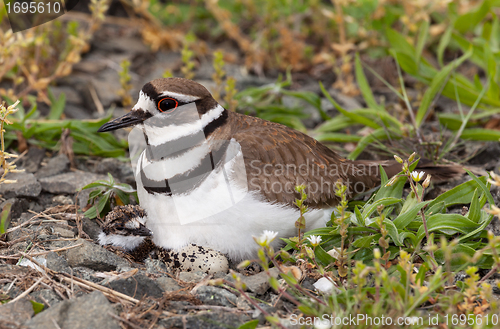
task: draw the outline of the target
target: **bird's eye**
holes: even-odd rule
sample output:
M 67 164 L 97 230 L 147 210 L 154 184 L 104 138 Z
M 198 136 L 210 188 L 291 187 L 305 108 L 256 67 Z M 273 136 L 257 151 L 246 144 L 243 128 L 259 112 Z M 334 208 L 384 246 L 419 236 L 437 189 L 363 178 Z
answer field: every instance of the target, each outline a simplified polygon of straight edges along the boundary
M 166 97 L 167 98 L 163 98 L 159 101 L 157 106 L 159 111 L 168 113 L 173 111 L 174 109 L 178 107 L 178 101 L 172 98 Z

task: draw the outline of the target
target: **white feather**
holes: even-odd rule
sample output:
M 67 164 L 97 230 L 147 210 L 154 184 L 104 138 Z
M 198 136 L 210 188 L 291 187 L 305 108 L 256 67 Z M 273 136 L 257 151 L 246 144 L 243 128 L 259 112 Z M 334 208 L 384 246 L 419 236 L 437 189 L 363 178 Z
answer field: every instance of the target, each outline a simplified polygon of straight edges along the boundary
M 159 111 L 156 109 L 156 105 L 150 97 L 148 96 L 141 90 L 139 94 L 139 98 L 132 110 L 136 110 L 141 109 L 148 112 L 153 115 L 157 113 Z
M 164 159 L 159 161 L 152 162 L 148 160 L 145 153 L 142 153 L 140 160 L 142 167 L 146 176 L 149 179 L 157 181 L 161 181 L 182 173 L 186 172 L 200 165 L 201 160 L 210 152 L 207 143 L 204 143 L 199 146 L 193 148 L 176 157 Z
M 98 241 L 100 245 L 110 245 L 123 248 L 127 250 L 132 250 L 137 247 L 144 241 L 145 237 L 141 236 L 125 236 L 121 235 L 113 234 L 106 235 L 104 232 L 100 232 L 98 236 Z
M 246 173 L 244 169 L 243 157 L 240 149 L 235 156 L 232 151 L 234 157 L 228 161 L 224 167 L 214 171 L 208 177 L 199 187 L 189 194 L 169 196 L 161 194 L 149 194 L 143 187 L 140 176 L 136 176 L 140 203 L 149 215 L 145 225 L 153 232 L 153 240 L 155 244 L 168 249 L 179 249 L 190 243 L 213 248 L 229 255 L 231 259 L 238 260 L 255 257 L 258 246 L 252 238 L 262 234 L 263 230 L 269 230 L 279 232 L 278 237 L 288 237 L 296 234 L 295 222 L 299 216 L 298 209 L 286 205 L 267 202 L 260 197 L 258 192 L 249 192 L 247 186 L 240 184 L 243 180 L 246 184 Z M 305 214 L 307 230 L 319 227 L 323 227 L 330 218 L 333 209 L 327 210 L 312 210 Z M 275 244 L 279 243 L 279 239 L 275 239 Z
M 179 101 L 179 102 L 188 103 L 193 102 L 199 99 L 200 99 L 200 97 L 189 95 L 182 94 L 169 91 L 164 91 L 160 96 L 170 97 L 175 99 Z

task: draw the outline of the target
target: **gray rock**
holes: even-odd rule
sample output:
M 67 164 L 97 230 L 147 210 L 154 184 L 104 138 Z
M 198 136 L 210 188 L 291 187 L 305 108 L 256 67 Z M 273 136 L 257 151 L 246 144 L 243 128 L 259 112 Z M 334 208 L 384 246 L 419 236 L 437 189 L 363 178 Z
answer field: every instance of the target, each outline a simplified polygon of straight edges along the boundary
M 32 173 L 24 172 L 18 173 L 11 173 L 6 176 L 6 179 L 11 180 L 16 180 L 16 182 L 9 184 L 0 184 L 0 194 L 7 198 L 18 197 L 37 197 L 40 193 L 42 188 L 40 184 Z
M 170 317 L 159 321 L 158 324 L 166 328 L 179 328 L 202 329 L 218 329 L 237 328 L 244 323 L 250 321 L 251 317 L 244 313 L 233 313 L 214 310 L 204 312 L 200 312 L 194 315 L 188 315 L 181 317 Z
M 115 158 L 106 158 L 101 161 L 96 165 L 95 172 L 101 174 L 107 175 L 109 173 L 116 179 L 124 183 L 130 184 L 134 184 L 135 180 L 132 168 L 130 162 L 124 163 Z
M 153 280 L 149 278 L 142 274 L 138 274 L 131 277 L 124 279 L 120 279 L 110 282 L 105 285 L 112 289 L 137 299 L 140 299 L 144 296 L 152 297 L 157 298 L 161 298 L 163 294 L 163 291 L 159 285 Z
M 109 315 L 116 313 L 112 306 L 106 298 L 101 292 L 95 291 L 94 292 L 77 298 L 65 300 L 38 314 L 30 320 L 25 323 L 27 328 L 40 329 L 53 329 L 58 327 L 62 329 L 92 329 L 96 328 L 105 329 L 120 329 L 119 321 Z
M 242 281 L 246 284 L 248 290 L 259 295 L 264 294 L 270 287 L 268 274 L 266 272 L 262 272 L 251 276 L 241 276 Z M 274 277 L 278 277 L 279 272 L 275 267 L 269 270 L 270 274 Z
M 44 289 L 36 291 L 35 291 L 30 294 L 30 296 L 32 296 L 36 302 L 44 304 L 46 308 L 51 307 L 56 304 L 62 300 L 60 296 L 55 293 L 52 289 Z
M 164 291 L 168 292 L 172 291 L 176 291 L 182 289 L 183 287 L 179 285 L 175 279 L 168 277 L 167 277 L 164 276 L 157 279 L 156 282 Z
M 73 231 L 64 228 L 58 227 L 57 226 L 53 228 L 54 233 L 59 235 L 60 237 L 67 238 L 74 238 L 75 235 Z
M 235 307 L 237 303 L 237 297 L 230 292 L 224 289 L 219 287 L 209 286 L 202 286 L 197 289 L 195 294 L 197 298 L 205 304 L 210 305 L 216 305 L 228 307 Z
M 167 272 L 169 272 L 169 270 L 163 261 L 162 261 L 158 259 L 153 259 L 149 257 L 144 260 L 144 264 L 146 268 L 146 273 L 151 274 L 157 274 L 162 275 Z
M 105 271 L 116 270 L 118 266 L 128 266 L 128 262 L 113 253 L 100 246 L 83 239 L 79 239 L 73 244 L 78 244 L 82 243 L 82 246 L 66 250 L 66 258 L 69 265 L 73 267 L 78 266 L 86 267 L 98 271 Z
M 67 194 L 76 193 L 77 189 L 79 189 L 97 180 L 107 179 L 107 176 L 99 175 L 91 173 L 77 171 L 79 172 L 73 172 L 65 173 L 49 177 L 44 177 L 39 180 L 43 189 L 48 192 L 55 194 Z
M 72 274 L 71 268 L 69 266 L 65 258 L 64 258 L 60 256 L 56 253 L 55 252 L 51 252 L 46 255 L 46 259 L 47 263 L 46 266 L 50 269 L 57 272 L 63 273 Z
M 87 218 L 83 218 L 82 223 L 82 225 L 83 231 L 89 235 L 89 237 L 95 241 L 97 241 L 97 238 L 101 230 L 100 226 L 93 220 Z
M 206 273 L 199 271 L 195 272 L 180 272 L 178 278 L 180 280 L 186 282 L 196 282 L 196 283 L 202 280 L 206 275 Z
M 54 176 L 69 171 L 70 162 L 68 158 L 65 154 L 58 154 L 58 155 L 50 159 L 45 166 L 40 169 L 35 175 L 38 179 L 46 177 Z
M 21 163 L 19 163 L 19 168 L 23 169 L 27 172 L 33 173 L 37 172 L 40 165 L 40 164 L 45 156 L 45 150 L 37 147 L 32 146 L 34 147 L 30 147 L 26 156 L 21 159 Z
M 4 304 L 0 304 L 0 328 L 19 328 L 22 324 L 31 319 L 34 314 L 33 306 L 29 300 L 24 297 L 16 302 Z

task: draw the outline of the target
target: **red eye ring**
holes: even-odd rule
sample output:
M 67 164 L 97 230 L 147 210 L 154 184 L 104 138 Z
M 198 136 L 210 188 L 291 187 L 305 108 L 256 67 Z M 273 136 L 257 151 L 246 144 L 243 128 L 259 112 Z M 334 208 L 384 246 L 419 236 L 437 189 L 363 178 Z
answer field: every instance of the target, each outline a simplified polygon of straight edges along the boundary
M 178 101 L 172 98 L 168 97 L 164 97 L 158 101 L 157 106 L 158 110 L 163 113 L 170 113 L 174 111 L 178 106 Z M 160 106 L 160 103 L 167 99 L 171 100 L 175 102 L 175 106 L 167 111 L 162 110 Z

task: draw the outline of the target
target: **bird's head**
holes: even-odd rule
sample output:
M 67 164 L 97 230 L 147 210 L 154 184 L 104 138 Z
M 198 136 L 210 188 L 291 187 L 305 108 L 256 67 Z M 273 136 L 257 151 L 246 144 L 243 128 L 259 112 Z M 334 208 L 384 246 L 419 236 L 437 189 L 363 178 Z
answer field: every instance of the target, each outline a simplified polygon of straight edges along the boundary
M 200 84 L 191 80 L 179 78 L 163 78 L 156 79 L 144 85 L 139 94 L 139 98 L 137 102 L 130 112 L 105 124 L 99 128 L 98 132 L 106 132 L 122 128 L 145 123 L 145 121 L 151 118 L 159 119 L 155 124 L 177 126 L 198 120 L 208 116 L 205 121 L 210 122 L 218 117 L 224 109 L 218 104 L 207 89 Z
M 144 210 L 138 206 L 125 205 L 127 206 L 119 206 L 115 208 L 107 215 L 101 232 L 98 237 L 99 243 L 102 245 L 111 245 L 124 248 L 127 250 L 131 250 L 135 248 L 146 239 L 145 238 L 152 236 L 151 232 L 144 224 L 146 217 Z

